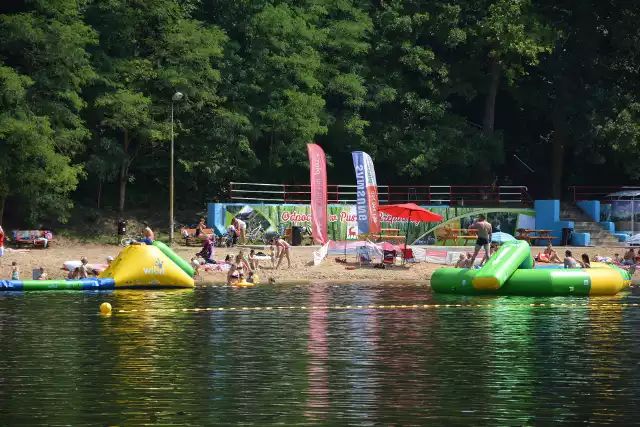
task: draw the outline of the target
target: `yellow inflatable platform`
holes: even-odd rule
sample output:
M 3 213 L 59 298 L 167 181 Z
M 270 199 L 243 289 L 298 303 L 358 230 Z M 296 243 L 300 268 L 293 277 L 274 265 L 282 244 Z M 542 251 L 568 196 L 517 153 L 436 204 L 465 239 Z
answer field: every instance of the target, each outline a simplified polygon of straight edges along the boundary
M 153 245 L 132 245 L 125 247 L 108 268 L 100 274 L 99 279 L 112 279 L 115 283 L 115 289 L 122 288 L 194 288 L 193 270 L 186 261 L 185 261 L 169 248 L 160 242 L 155 241 Z

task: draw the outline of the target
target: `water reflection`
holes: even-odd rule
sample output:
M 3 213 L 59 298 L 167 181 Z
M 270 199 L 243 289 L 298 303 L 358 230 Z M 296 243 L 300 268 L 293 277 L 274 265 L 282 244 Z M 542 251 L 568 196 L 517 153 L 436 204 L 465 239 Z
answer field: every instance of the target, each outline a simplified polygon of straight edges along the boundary
M 106 293 L 50 292 L 0 295 L 0 351 L 4 358 L 0 368 L 0 425 L 211 425 L 215 424 L 292 425 L 521 425 L 590 422 L 597 424 L 633 425 L 640 381 L 638 375 L 640 307 L 601 305 L 640 301 L 632 296 L 587 299 L 539 298 L 534 302 L 556 303 L 592 301 L 589 307 L 530 307 L 531 299 L 510 297 L 481 298 L 432 295 L 419 286 L 346 285 L 314 284 L 295 286 L 261 286 L 246 289 L 218 288 L 162 292 L 133 291 Z M 279 306 L 387 305 L 412 304 L 483 303 L 489 307 L 406 309 L 227 311 L 182 312 L 182 308 Z M 107 300 L 117 309 L 112 317 L 97 316 L 98 305 Z

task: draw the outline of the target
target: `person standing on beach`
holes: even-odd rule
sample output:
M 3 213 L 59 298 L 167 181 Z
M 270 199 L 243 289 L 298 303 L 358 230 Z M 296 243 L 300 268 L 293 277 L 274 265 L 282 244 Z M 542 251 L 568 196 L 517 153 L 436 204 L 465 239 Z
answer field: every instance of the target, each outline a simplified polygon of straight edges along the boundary
M 4 244 L 5 238 L 8 242 L 9 241 L 11 240 L 5 236 L 3 228 L 0 225 L 0 267 L 2 264 L 2 258 L 4 255 Z
M 234 224 L 236 229 L 239 234 L 240 242 L 241 246 L 246 244 L 246 223 L 238 218 L 234 218 Z
M 291 266 L 290 257 L 290 244 L 278 237 L 275 237 L 272 241 L 275 246 L 278 250 L 279 255 L 278 258 L 278 262 L 275 268 L 278 269 L 284 258 L 286 256 L 288 263 L 288 268 L 292 267 Z
M 470 260 L 469 268 L 473 268 L 475 260 L 481 248 L 485 249 L 485 254 L 482 263 L 486 262 L 490 255 L 490 244 L 492 237 L 492 225 L 486 221 L 486 217 L 482 214 L 479 214 L 476 222 L 469 226 L 469 229 L 476 229 L 478 237 L 476 241 L 475 250 Z

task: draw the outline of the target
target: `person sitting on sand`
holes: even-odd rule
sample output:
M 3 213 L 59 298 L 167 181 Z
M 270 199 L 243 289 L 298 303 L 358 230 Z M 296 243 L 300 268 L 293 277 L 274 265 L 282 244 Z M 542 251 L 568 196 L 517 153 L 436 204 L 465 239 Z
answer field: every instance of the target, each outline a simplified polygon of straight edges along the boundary
M 554 263 L 562 263 L 557 253 L 553 248 L 551 242 L 549 242 L 543 253 L 545 254 L 549 261 L 547 262 Z
M 631 248 L 625 253 L 624 258 L 621 264 L 624 265 L 635 265 L 635 258 L 636 256 L 633 248 Z
M 204 258 L 206 264 L 215 264 L 214 253 L 214 247 L 212 238 L 208 238 L 203 241 L 203 246 L 200 252 L 195 255 Z
M 107 256 L 106 260 L 107 266 L 110 266 L 114 260 L 115 259 L 111 256 Z
M 615 253 L 614 252 L 613 263 L 617 264 L 621 264 L 622 260 L 619 255 L 619 253 Z
M 47 275 L 43 266 L 42 266 L 40 267 L 39 268 L 40 274 L 38 278 L 38 280 L 46 280 L 48 279 Z
M 290 249 L 291 245 L 287 242 L 283 240 L 279 237 L 275 237 L 272 241 L 275 246 L 278 250 L 279 254 L 279 258 L 276 267 L 278 269 L 284 258 L 286 256 L 288 263 L 288 268 L 292 267 L 291 266 L 290 257 Z
M 584 253 L 586 254 L 582 254 L 581 259 L 582 257 L 582 267 L 585 268 L 591 268 L 590 260 L 588 254 Z
M 466 256 L 464 253 L 460 253 L 459 258 L 459 259 L 455 265 L 455 268 L 466 268 L 467 266 L 467 261 L 468 261 Z
M 227 275 L 227 285 L 231 285 L 232 283 L 236 283 L 244 278 L 245 268 L 242 256 L 238 254 L 235 259 L 235 262 L 231 265 L 231 269 L 229 271 Z
M 578 268 L 578 264 L 579 265 L 583 268 L 583 264 L 582 261 L 577 260 L 573 257 L 572 252 L 571 250 L 566 250 L 565 255 L 564 263 L 564 267 L 565 269 L 574 268 Z

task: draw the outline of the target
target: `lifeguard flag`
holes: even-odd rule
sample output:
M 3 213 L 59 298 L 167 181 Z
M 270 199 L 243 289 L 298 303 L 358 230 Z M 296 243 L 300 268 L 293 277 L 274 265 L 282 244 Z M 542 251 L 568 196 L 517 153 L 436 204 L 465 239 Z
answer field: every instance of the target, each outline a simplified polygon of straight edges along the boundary
M 308 143 L 307 147 L 310 166 L 311 206 L 312 236 L 315 242 L 323 245 L 328 242 L 327 186 L 326 167 L 326 161 L 325 154 L 321 147 L 316 144 Z
M 378 198 L 377 185 L 374 167 L 371 157 L 365 152 L 357 151 L 352 153 L 356 176 L 357 217 L 359 233 L 380 233 L 380 221 L 378 209 Z

